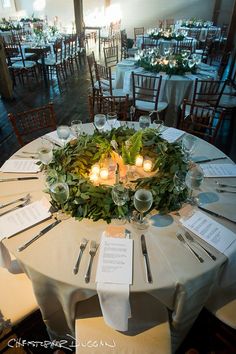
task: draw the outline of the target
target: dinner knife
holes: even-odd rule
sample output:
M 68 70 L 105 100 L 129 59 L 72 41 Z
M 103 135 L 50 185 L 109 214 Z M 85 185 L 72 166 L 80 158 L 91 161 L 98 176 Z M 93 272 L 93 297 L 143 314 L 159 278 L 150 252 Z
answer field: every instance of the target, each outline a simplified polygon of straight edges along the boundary
M 194 161 L 196 163 L 202 163 L 209 162 L 217 160 L 220 160 L 227 159 L 226 155 L 225 157 L 212 158 L 200 160 Z
M 145 236 L 143 235 L 141 235 L 141 246 L 143 255 L 145 260 L 147 275 L 147 279 L 149 283 L 152 283 L 153 282 L 152 278 L 152 274 L 151 273 L 149 259 L 146 246 Z
M 29 180 L 39 179 L 39 177 L 18 177 L 14 178 L 10 178 L 0 179 L 0 183 L 1 182 L 16 181 Z
M 45 234 L 61 222 L 61 220 L 57 219 L 56 221 L 46 227 L 42 230 L 36 235 L 24 244 L 19 247 L 18 247 L 17 251 L 19 252 L 25 249 L 26 248 L 35 241 Z
M 210 210 L 198 205 L 196 206 L 201 210 L 214 216 L 217 217 L 224 219 L 233 223 L 236 224 L 236 221 L 233 220 L 228 218 L 227 217 L 222 215 Z

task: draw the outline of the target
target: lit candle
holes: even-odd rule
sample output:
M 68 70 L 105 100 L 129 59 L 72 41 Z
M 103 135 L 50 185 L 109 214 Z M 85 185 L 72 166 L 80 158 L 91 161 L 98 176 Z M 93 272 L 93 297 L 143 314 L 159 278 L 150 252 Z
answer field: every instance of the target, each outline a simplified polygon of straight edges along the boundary
M 139 155 L 136 157 L 135 164 L 137 167 L 141 167 L 143 164 L 143 156 Z
M 108 169 L 106 168 L 101 168 L 100 173 L 100 177 L 103 179 L 108 179 Z
M 96 183 L 98 181 L 99 177 L 97 173 L 92 173 L 91 172 L 90 177 L 91 182 L 95 182 Z
M 99 174 L 100 170 L 100 168 L 98 164 L 96 164 L 92 166 L 91 170 L 92 174 Z
M 150 172 L 152 169 L 152 161 L 147 159 L 147 161 L 146 159 L 143 163 L 143 168 L 145 172 Z

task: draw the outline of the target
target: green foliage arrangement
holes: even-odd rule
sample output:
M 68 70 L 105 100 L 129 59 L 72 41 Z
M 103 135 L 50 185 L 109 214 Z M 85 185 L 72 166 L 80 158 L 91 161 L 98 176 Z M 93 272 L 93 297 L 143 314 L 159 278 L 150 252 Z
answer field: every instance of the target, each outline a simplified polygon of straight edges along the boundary
M 157 32 L 159 33 L 153 33 L 149 35 L 150 38 L 156 40 L 163 39 L 169 41 L 174 40 L 179 41 L 183 41 L 185 37 L 184 35 L 173 32 L 174 33 Z
M 151 62 L 148 57 L 141 57 L 139 61 L 137 63 L 138 66 L 142 67 L 147 71 L 159 73 L 160 72 L 164 72 L 169 75 L 183 75 L 187 72 L 195 73 L 196 71 L 196 65 L 195 65 L 191 68 L 188 66 L 187 59 L 183 58 L 181 54 L 175 54 L 177 55 L 172 55 L 172 60 L 174 59 L 176 63 L 175 66 L 171 67 L 167 64 L 163 64 L 163 62 L 161 61 L 157 61 L 154 63 Z
M 133 129 L 124 127 L 120 127 L 109 132 L 102 133 L 96 132 L 92 135 L 81 135 L 78 140 L 72 141 L 62 148 L 54 150 L 54 156 L 52 161 L 48 166 L 44 167 L 46 170 L 47 182 L 50 184 L 56 181 L 66 182 L 69 186 L 70 196 L 63 208 L 65 212 L 79 220 L 86 218 L 96 221 L 102 219 L 110 223 L 112 218 L 122 215 L 129 217 L 130 213 L 134 210 L 133 201 L 133 196 L 137 188 L 145 188 L 151 190 L 154 200 L 152 209 L 156 209 L 161 213 L 166 213 L 178 209 L 187 196 L 187 191 L 177 192 L 174 186 L 173 178 L 176 171 L 187 171 L 187 165 L 183 160 L 182 150 L 178 143 L 169 143 L 161 138 L 155 129 L 148 128 L 137 132 Z M 112 186 L 101 184 L 96 186 L 89 180 L 89 173 L 92 165 L 109 158 L 114 151 L 122 157 L 125 163 L 134 164 L 137 154 L 147 155 L 154 160 L 154 167 L 152 177 L 142 178 L 133 181 L 133 187 L 129 189 L 129 201 L 122 207 L 115 205 L 112 199 L 111 192 Z M 55 201 L 51 201 L 52 205 L 59 207 Z

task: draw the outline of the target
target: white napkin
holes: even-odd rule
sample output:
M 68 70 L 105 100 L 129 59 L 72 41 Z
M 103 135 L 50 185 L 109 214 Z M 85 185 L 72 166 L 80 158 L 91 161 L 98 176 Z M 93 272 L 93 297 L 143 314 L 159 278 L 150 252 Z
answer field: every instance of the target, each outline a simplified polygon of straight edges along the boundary
M 105 323 L 109 326 L 117 330 L 122 331 L 128 331 L 128 320 L 131 316 L 131 312 L 129 300 L 129 284 L 105 283 L 101 282 L 97 282 L 97 291 Z M 103 237 L 116 235 L 118 235 L 114 237 L 120 237 L 123 232 L 124 235 L 124 228 L 122 232 L 121 227 L 110 226 L 108 230 L 103 233 Z
M 1 240 L 0 242 L 0 267 L 6 268 L 9 269 L 11 264 L 11 258 L 10 254 L 8 250 L 2 242 Z
M 58 131 L 54 131 L 45 135 L 46 139 L 47 139 L 53 143 L 54 143 L 62 147 L 63 147 L 64 144 L 60 138 L 58 137 L 57 132 Z M 75 139 L 75 136 L 71 134 L 70 135 L 66 141 L 65 144 L 74 139 Z
M 105 131 L 111 131 L 112 128 L 118 128 L 120 127 L 120 122 L 117 120 L 114 125 L 115 126 L 111 127 L 111 126 L 107 121 L 103 129 Z

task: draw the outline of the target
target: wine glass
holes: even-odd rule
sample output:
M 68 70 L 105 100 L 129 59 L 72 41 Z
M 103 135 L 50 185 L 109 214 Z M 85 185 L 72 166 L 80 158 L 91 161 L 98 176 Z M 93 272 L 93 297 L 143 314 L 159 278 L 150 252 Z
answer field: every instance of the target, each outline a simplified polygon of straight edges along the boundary
M 186 172 L 181 171 L 177 171 L 174 176 L 173 180 L 175 188 L 176 191 L 178 192 L 182 192 L 186 187 L 185 179 L 186 177 Z
M 151 207 L 153 202 L 153 198 L 152 193 L 148 190 L 144 189 L 140 189 L 136 191 L 134 195 L 134 205 L 137 211 L 139 211 L 140 215 L 138 220 L 135 220 L 135 224 L 138 229 L 144 229 L 148 227 L 148 218 L 146 217 L 144 217 L 144 213 L 148 211 Z
M 140 116 L 139 119 L 139 125 L 141 129 L 144 129 L 149 127 L 151 123 L 151 118 L 148 116 Z
M 41 145 L 38 149 L 38 159 L 45 165 L 46 165 L 50 164 L 53 158 L 53 144 L 50 142 L 42 138 Z
M 197 140 L 195 136 L 187 134 L 186 133 L 183 137 L 182 142 L 182 149 L 184 153 L 185 157 L 184 156 L 184 161 L 187 162 L 190 160 L 190 157 L 194 150 L 196 146 L 196 142 Z
M 158 117 L 158 119 L 156 119 L 153 121 L 153 125 L 154 129 L 158 130 L 159 134 L 160 133 L 163 131 L 164 125 L 164 121 L 162 120 Z
M 129 199 L 129 193 L 128 189 L 123 186 L 123 185 L 119 183 L 120 184 L 115 184 L 112 188 L 112 189 L 111 193 L 113 202 L 118 206 L 118 210 L 119 215 L 118 219 L 118 223 L 122 224 L 126 221 L 124 217 L 120 213 L 120 209 L 119 207 L 125 205 L 125 204 Z
M 110 128 L 114 128 L 116 124 L 117 120 L 118 116 L 117 118 L 117 113 L 115 112 L 110 112 L 108 113 L 107 114 L 107 120 L 108 124 L 112 127 Z
M 70 135 L 70 130 L 69 126 L 65 125 L 61 125 L 57 127 L 57 134 L 61 141 L 62 141 L 62 142 L 64 146 L 66 142 Z
M 80 120 L 72 120 L 71 123 L 71 130 L 73 134 L 76 138 L 78 138 L 81 132 L 82 126 L 82 121 Z
M 188 67 L 191 69 L 196 63 L 194 58 L 193 57 L 189 57 L 191 58 L 188 58 Z
M 104 127 L 106 123 L 106 115 L 102 114 L 96 114 L 94 117 L 94 124 L 96 128 L 100 131 L 102 131 L 102 130 Z
M 69 189 L 68 185 L 64 182 L 55 182 L 49 187 L 49 191 L 52 198 L 60 207 L 61 208 L 61 212 L 57 211 L 57 217 L 61 219 L 63 219 L 66 217 L 64 213 L 63 214 L 64 208 L 63 210 L 65 202 L 68 200 L 69 196 Z
M 202 183 L 204 178 L 204 174 L 202 169 L 200 166 L 196 165 L 195 165 L 187 172 L 185 180 L 186 185 L 189 189 L 190 190 L 188 199 L 187 200 L 191 205 L 195 205 L 198 204 L 198 198 L 193 196 L 193 192 L 195 189 L 199 189 L 199 188 Z

